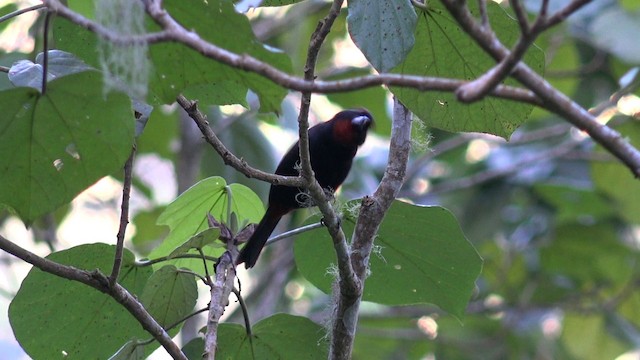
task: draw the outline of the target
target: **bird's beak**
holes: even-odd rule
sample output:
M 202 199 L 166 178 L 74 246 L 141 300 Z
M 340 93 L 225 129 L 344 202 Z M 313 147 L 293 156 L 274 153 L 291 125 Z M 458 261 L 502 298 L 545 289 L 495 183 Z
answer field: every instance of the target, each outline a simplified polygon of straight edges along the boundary
M 361 115 L 352 119 L 352 124 L 356 126 L 361 129 L 366 129 L 371 125 L 372 121 L 372 120 L 369 116 L 365 115 Z

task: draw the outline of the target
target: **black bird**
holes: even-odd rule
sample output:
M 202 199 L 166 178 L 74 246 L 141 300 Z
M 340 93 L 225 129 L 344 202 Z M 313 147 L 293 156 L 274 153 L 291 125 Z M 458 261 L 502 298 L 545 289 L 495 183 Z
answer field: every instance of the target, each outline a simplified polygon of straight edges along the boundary
M 310 161 L 317 181 L 326 192 L 333 194 L 346 178 L 351 168 L 353 159 L 356 154 L 358 147 L 364 143 L 368 130 L 373 123 L 373 119 L 370 113 L 363 109 L 340 111 L 331 120 L 317 125 L 309 129 L 309 139 Z M 237 264 L 245 263 L 247 269 L 254 266 L 264 245 L 282 217 L 295 209 L 312 206 L 300 188 L 278 185 L 271 185 L 269 196 L 269 204 L 264 216 L 238 257 Z M 299 176 L 299 142 L 296 142 L 283 157 L 275 171 L 277 175 Z

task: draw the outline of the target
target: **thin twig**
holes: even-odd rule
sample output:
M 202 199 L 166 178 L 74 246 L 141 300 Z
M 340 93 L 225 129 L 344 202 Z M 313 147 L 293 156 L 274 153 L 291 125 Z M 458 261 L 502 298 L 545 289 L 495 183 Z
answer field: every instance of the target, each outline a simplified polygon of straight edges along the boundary
M 522 4 L 521 0 L 510 0 L 509 3 L 515 14 L 519 24 L 522 36 L 528 36 L 530 29 L 527 17 L 527 13 Z
M 4 15 L 0 18 L 0 23 L 23 14 L 27 12 L 38 10 L 45 8 L 47 6 L 44 4 L 38 4 L 40 5 L 36 5 L 22 9 L 17 10 L 8 14 Z
M 145 260 L 139 260 L 134 263 L 135 266 L 142 267 L 155 265 L 155 264 L 167 261 L 171 261 L 179 259 L 200 259 L 203 257 L 199 254 L 180 254 L 182 255 L 172 256 L 173 257 L 167 256 L 163 256 L 155 259 Z M 205 255 L 204 259 L 214 262 L 214 263 L 218 261 L 218 258 L 210 256 Z
M 203 281 L 205 284 L 210 285 L 211 283 L 211 277 L 209 273 L 207 261 L 206 256 L 201 248 L 197 248 L 197 250 L 203 262 L 203 264 L 205 275 Z
M 233 292 L 236 296 L 240 305 L 240 306 L 243 316 L 247 336 L 251 339 L 252 331 L 252 329 L 248 311 L 248 309 L 239 289 L 236 289 L 235 286 L 232 290 Z
M 194 121 L 204 136 L 206 140 L 220 156 L 225 164 L 231 166 L 249 178 L 254 178 L 272 183 L 273 184 L 291 186 L 304 187 L 304 180 L 300 177 L 290 177 L 271 174 L 254 168 L 248 165 L 244 160 L 239 158 L 226 148 L 220 139 L 216 135 L 210 127 L 205 115 L 200 112 L 196 102 L 192 102 L 182 95 L 179 95 L 176 99 L 178 103 Z
M 203 276 L 191 270 L 189 270 L 185 268 L 181 268 L 176 270 L 177 273 L 182 273 L 194 276 L 201 280 L 203 283 L 208 285 L 209 283 L 206 277 Z
M 132 149 L 131 153 L 124 166 L 124 174 L 122 196 L 120 220 L 119 228 L 116 239 L 117 239 L 113 267 L 109 280 L 112 285 L 116 283 L 121 269 L 123 251 L 124 247 L 124 240 L 127 226 L 129 222 L 129 206 L 132 181 L 132 173 L 133 163 L 136 151 L 135 144 Z
M 491 90 L 492 90 L 507 77 L 520 62 L 526 52 L 540 33 L 546 29 L 547 20 L 546 15 L 548 3 L 546 0 L 542 2 L 541 8 L 540 12 L 533 25 L 529 26 L 526 12 L 519 0 L 511 0 L 510 2 L 518 20 L 521 30 L 521 35 L 513 49 L 494 67 L 478 78 L 460 87 L 455 93 L 458 99 L 463 102 L 472 102 L 477 101 L 488 95 Z
M 201 313 L 208 311 L 208 307 L 205 307 L 191 313 L 176 321 L 172 324 L 168 326 L 167 326 L 166 330 L 168 331 L 176 327 L 182 323 L 195 316 Z
M 280 234 L 269 238 L 266 244 L 267 246 L 279 241 L 313 230 L 319 228 L 324 227 L 323 223 L 319 222 L 300 227 Z
M 52 14 L 51 12 L 47 12 L 45 16 L 44 24 L 43 47 L 43 59 L 42 70 L 43 68 L 41 92 L 43 96 L 46 92 L 48 77 L 48 54 L 49 46 L 48 42 L 49 36 L 49 27 L 50 21 Z
M 558 11 L 548 18 L 545 24 L 545 29 L 552 27 L 565 20 L 569 16 L 579 10 L 586 5 L 592 2 L 592 0 L 574 0 L 566 6 Z M 547 5 L 544 4 L 548 1 L 545 0 L 542 5 L 542 9 L 546 12 Z

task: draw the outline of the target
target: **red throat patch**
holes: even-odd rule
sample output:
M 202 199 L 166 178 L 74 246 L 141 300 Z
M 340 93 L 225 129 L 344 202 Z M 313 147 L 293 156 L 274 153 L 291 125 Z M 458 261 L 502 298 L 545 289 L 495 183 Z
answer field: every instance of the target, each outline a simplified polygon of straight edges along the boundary
M 334 124 L 333 129 L 333 133 L 334 137 L 338 142 L 342 144 L 349 145 L 353 144 L 356 142 L 354 130 L 353 126 L 350 119 L 343 118 L 339 118 Z

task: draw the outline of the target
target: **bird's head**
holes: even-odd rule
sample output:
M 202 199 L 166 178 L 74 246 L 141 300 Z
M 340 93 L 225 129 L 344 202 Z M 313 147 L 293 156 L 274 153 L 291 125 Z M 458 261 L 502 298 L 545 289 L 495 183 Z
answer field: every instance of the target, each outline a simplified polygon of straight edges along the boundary
M 363 144 L 366 138 L 367 132 L 373 123 L 373 118 L 367 110 L 363 109 L 354 109 L 352 110 L 345 110 L 338 113 L 330 120 L 333 122 L 333 134 L 335 139 L 341 144 L 348 146 L 359 146 Z

